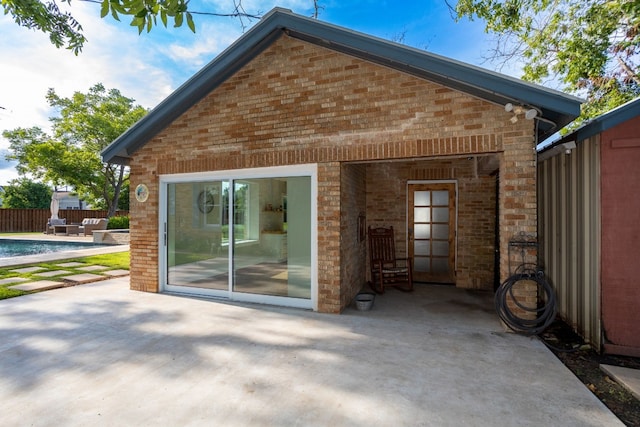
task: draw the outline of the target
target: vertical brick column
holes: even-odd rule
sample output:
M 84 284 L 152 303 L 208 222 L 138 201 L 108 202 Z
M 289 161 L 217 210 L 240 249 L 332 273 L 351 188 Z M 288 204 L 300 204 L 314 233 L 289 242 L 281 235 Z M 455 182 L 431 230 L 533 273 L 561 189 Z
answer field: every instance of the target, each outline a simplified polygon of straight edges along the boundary
M 530 126 L 534 126 L 533 121 L 521 120 L 514 125 L 513 130 L 505 132 L 503 141 L 504 149 L 500 165 L 499 195 L 500 199 L 499 227 L 500 237 L 500 279 L 502 284 L 514 271 L 509 272 L 509 266 L 513 271 L 522 262 L 520 251 L 512 252 L 512 260 L 509 259 L 509 241 L 521 238 L 523 234 L 537 240 L 536 160 L 535 143 Z M 534 308 L 537 300 L 537 287 L 534 281 L 524 281 L 514 288 L 517 300 L 524 305 Z M 511 302 L 507 302 L 509 307 L 518 317 L 534 318 L 536 313 L 526 313 Z M 534 247 L 527 250 L 527 262 L 536 260 L 538 255 Z
M 318 294 L 319 302 L 318 311 L 328 313 L 339 313 L 341 309 L 340 281 L 341 277 L 340 265 L 341 261 L 340 252 L 340 236 L 341 226 L 340 221 L 341 217 L 340 210 L 340 162 L 329 162 L 318 164 Z
M 341 165 L 341 226 L 340 241 L 341 259 L 344 260 L 341 270 L 341 309 L 346 308 L 352 301 L 355 296 L 362 288 L 366 281 L 367 274 L 366 267 L 367 252 L 366 247 L 366 234 L 361 236 L 362 229 L 367 225 L 363 223 L 366 219 L 366 164 L 345 164 Z
M 154 168 L 155 162 L 141 156 L 142 165 L 137 167 L 138 159 L 132 163 L 131 167 L 130 218 L 130 231 L 131 235 L 130 252 L 131 261 L 130 274 L 130 289 L 148 292 L 159 292 L 158 259 L 158 217 L 159 207 L 158 203 L 159 189 L 158 179 L 150 168 Z M 149 190 L 149 198 L 144 202 L 138 202 L 135 197 L 135 187 L 140 184 L 145 184 Z

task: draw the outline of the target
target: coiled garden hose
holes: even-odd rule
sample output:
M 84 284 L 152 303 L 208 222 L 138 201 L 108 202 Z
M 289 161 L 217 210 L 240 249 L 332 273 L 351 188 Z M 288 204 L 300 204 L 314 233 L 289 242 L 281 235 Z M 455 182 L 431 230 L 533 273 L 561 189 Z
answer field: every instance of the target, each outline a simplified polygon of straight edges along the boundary
M 496 311 L 501 320 L 511 329 L 515 332 L 529 336 L 539 335 L 553 323 L 556 317 L 557 311 L 557 302 L 554 290 L 550 284 L 546 279 L 542 271 L 527 271 L 514 274 L 507 279 L 500 286 L 496 292 L 495 297 L 495 303 Z M 514 288 L 517 283 L 522 281 L 532 281 L 536 283 L 538 288 L 538 295 L 542 290 L 544 297 L 539 301 L 543 301 L 542 305 L 536 303 L 534 307 L 521 303 L 514 294 Z M 526 317 L 517 315 L 509 306 L 508 302 L 510 299 L 516 307 L 518 307 L 525 312 Z M 535 313 L 535 316 L 531 316 L 530 313 Z

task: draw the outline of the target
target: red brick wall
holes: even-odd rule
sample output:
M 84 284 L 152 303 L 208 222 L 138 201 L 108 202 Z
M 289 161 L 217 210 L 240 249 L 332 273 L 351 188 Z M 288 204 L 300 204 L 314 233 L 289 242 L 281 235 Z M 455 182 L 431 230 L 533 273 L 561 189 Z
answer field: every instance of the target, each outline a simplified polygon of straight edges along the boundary
M 640 312 L 637 305 L 640 300 L 640 287 L 637 281 L 640 274 L 640 264 L 637 257 L 640 252 L 640 227 L 638 223 L 638 213 L 640 209 L 640 200 L 637 196 L 637 187 L 640 180 L 640 171 L 638 167 L 640 160 L 640 117 L 636 117 L 602 133 L 601 138 L 601 248 L 601 286 L 602 324 L 605 340 L 605 351 L 614 353 L 640 357 Z
M 505 152 L 500 166 L 514 171 L 500 175 L 501 199 L 507 206 L 499 222 L 506 227 L 500 243 L 505 254 L 509 234 L 521 230 L 535 232 L 535 179 L 533 123 L 522 120 L 513 125 L 503 108 L 424 80 L 291 38 L 283 36 L 260 55 L 175 121 L 134 154 L 131 162 L 133 186 L 145 182 L 152 193 L 146 203 L 132 202 L 132 288 L 151 291 L 158 290 L 157 245 L 158 175 L 309 163 L 318 163 L 318 282 L 320 311 L 338 312 L 346 306 L 355 286 L 355 273 L 341 272 L 342 257 L 359 251 L 353 248 L 342 250 L 340 236 L 344 221 L 353 219 L 341 217 L 341 191 L 354 193 L 344 183 L 342 191 L 340 165 L 345 162 L 441 157 Z M 447 170 L 434 171 L 422 164 L 416 168 L 415 179 L 425 176 L 452 176 Z M 345 291 L 341 291 L 341 279 L 351 277 Z M 403 204 L 386 200 L 392 211 Z M 389 169 L 398 179 L 407 173 Z M 380 219 L 367 213 L 368 223 Z M 406 183 L 396 182 L 394 188 L 403 188 Z

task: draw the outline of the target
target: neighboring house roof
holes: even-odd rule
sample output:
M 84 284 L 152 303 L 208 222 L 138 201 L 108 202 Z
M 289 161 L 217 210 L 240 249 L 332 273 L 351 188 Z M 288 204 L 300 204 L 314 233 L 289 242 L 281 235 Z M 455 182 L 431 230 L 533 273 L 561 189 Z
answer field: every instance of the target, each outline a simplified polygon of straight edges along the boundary
M 543 161 L 555 155 L 565 151 L 568 147 L 572 147 L 593 136 L 614 127 L 635 117 L 640 117 L 640 97 L 639 97 L 620 106 L 589 121 L 570 133 L 558 140 L 542 148 L 538 153 L 538 161 Z
M 130 157 L 149 140 L 263 51 L 284 33 L 292 37 L 420 77 L 498 104 L 512 103 L 537 108 L 541 114 L 538 129 L 538 140 L 546 138 L 578 116 L 581 100 L 572 96 L 454 60 L 295 14 L 285 9 L 275 8 L 261 19 L 261 21 L 186 82 L 138 122 L 102 151 L 103 161 L 126 164 Z

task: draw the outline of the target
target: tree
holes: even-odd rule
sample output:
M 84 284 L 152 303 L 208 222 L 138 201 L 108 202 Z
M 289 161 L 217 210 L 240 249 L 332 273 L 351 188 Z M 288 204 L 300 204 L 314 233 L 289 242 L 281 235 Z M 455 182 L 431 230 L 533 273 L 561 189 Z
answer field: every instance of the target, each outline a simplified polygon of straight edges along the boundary
M 130 209 L 130 182 L 127 175 L 127 178 L 123 184 L 121 189 L 120 196 L 118 204 L 118 210 L 129 211 Z
M 49 89 L 47 96 L 48 103 L 59 110 L 59 116 L 51 117 L 52 127 L 52 136 L 37 127 L 16 129 L 3 132 L 3 136 L 8 139 L 10 143 L 8 159 L 18 160 L 17 171 L 22 175 L 28 173 L 55 186 L 68 185 L 74 187 L 79 196 L 94 206 L 108 209 L 108 217 L 113 216 L 119 205 L 120 196 L 123 186 L 128 180 L 128 173 L 125 166 L 102 162 L 99 152 L 147 113 L 146 109 L 138 105 L 134 105 L 134 100 L 125 97 L 116 89 L 106 90 L 102 84 L 95 84 L 87 93 L 75 92 L 71 98 L 60 98 L 53 89 Z
M 459 0 L 455 6 L 450 6 L 458 20 L 465 18 L 473 19 L 478 18 L 485 21 L 485 32 L 497 34 L 497 42 L 489 57 L 493 60 L 512 61 L 524 61 L 523 79 L 535 82 L 542 82 L 548 79 L 556 79 L 565 84 L 565 90 L 586 97 L 587 102 L 582 111 L 581 120 L 596 116 L 640 95 L 639 67 L 640 63 L 640 2 L 625 0 Z
M 35 182 L 26 178 L 12 180 L 8 185 L 4 187 L 4 191 L 2 195 L 2 208 L 27 209 L 48 209 L 50 206 L 52 193 L 52 189 L 42 183 Z
M 157 23 L 158 16 L 163 25 L 167 27 L 170 19 L 175 27 L 181 27 L 185 21 L 192 32 L 196 31 L 193 15 L 203 15 L 238 18 L 243 26 L 246 19 L 259 19 L 261 15 L 246 12 L 242 4 L 242 0 L 233 0 L 233 9 L 229 12 L 200 12 L 188 10 L 189 0 L 78 0 L 100 4 L 100 12 L 102 19 L 108 15 L 119 22 L 121 16 L 131 17 L 130 25 L 136 27 L 139 33 L 145 30 L 149 32 Z M 15 23 L 26 28 L 38 30 L 48 34 L 52 44 L 59 48 L 63 46 L 73 51 L 77 55 L 82 49 L 87 40 L 84 36 L 82 26 L 69 12 L 61 10 L 55 0 L 42 1 L 38 0 L 0 0 L 5 15 L 10 14 L 13 18 Z M 60 0 L 61 3 L 71 5 L 71 0 Z

